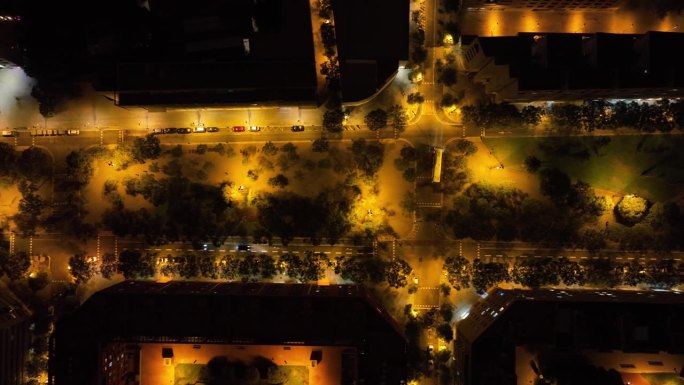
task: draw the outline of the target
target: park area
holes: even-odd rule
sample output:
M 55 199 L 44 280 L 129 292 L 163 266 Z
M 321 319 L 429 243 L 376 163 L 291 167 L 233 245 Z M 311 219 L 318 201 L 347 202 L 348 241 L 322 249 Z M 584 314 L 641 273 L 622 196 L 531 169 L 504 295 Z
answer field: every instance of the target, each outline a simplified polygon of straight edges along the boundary
M 617 196 L 634 194 L 644 197 L 653 202 L 681 199 L 681 187 L 684 182 L 684 156 L 680 150 L 684 144 L 684 138 L 680 136 L 666 135 L 626 135 L 620 136 L 544 137 L 487 138 L 483 140 L 494 156 L 508 169 L 525 173 L 525 159 L 529 156 L 537 157 L 544 168 L 555 167 L 566 173 L 572 180 L 581 180 L 600 190 L 606 190 Z
M 159 231 L 167 235 L 182 234 L 198 241 L 201 234 L 253 236 L 256 242 L 277 235 L 286 242 L 294 236 L 308 237 L 317 242 L 326 239 L 333 243 L 341 237 L 353 234 L 388 233 L 404 234 L 410 232 L 411 218 L 398 206 L 396 191 L 405 191 L 413 188 L 391 164 L 391 160 L 399 155 L 399 145 L 360 141 L 350 143 L 317 141 L 312 144 L 268 143 L 258 146 L 249 144 L 233 145 L 159 146 L 154 155 L 133 161 L 119 146 L 93 156 L 93 173 L 83 191 L 88 207 L 87 221 L 91 223 L 102 222 L 119 235 L 152 234 Z M 140 146 L 154 149 L 157 145 L 146 139 Z M 168 226 L 181 227 L 182 231 L 168 230 Z M 210 237 L 210 241 L 220 241 L 220 237 Z

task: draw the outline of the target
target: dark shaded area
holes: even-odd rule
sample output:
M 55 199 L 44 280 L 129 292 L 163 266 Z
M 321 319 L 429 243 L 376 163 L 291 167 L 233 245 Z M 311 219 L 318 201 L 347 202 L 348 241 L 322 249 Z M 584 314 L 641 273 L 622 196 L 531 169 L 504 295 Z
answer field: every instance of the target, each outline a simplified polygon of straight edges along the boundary
M 509 77 L 518 79 L 518 93 L 503 96 L 507 101 L 536 100 L 589 99 L 605 97 L 610 98 L 671 97 L 682 95 L 684 82 L 684 66 L 681 55 L 671 55 L 684 47 L 684 34 L 652 31 L 641 35 L 597 33 L 593 34 L 537 33 L 520 33 L 516 36 L 496 37 L 478 37 L 472 48 L 476 51 L 482 50 L 485 56 L 493 58 L 498 65 L 509 65 Z M 495 87 L 492 92 L 501 91 Z
M 457 324 L 456 362 L 462 382 L 466 384 L 490 384 L 509 385 L 516 384 L 516 347 L 523 346 L 544 353 L 538 369 L 547 377 L 547 372 L 559 380 L 558 384 L 618 384 L 614 372 L 593 367 L 573 354 L 584 350 L 620 353 L 659 353 L 682 354 L 684 350 L 684 298 L 672 292 L 633 291 L 547 290 L 508 290 L 496 289 L 470 309 L 470 316 Z
M 27 48 L 26 71 L 40 82 L 34 93 L 45 107 L 41 109 L 46 116 L 56 113 L 64 98 L 77 96 L 77 91 L 72 85 L 79 80 L 93 82 L 97 90 L 110 92 L 118 104 L 136 106 L 167 106 L 248 103 L 288 101 L 313 104 L 315 100 L 316 70 L 313 58 L 313 44 L 308 2 L 304 0 L 261 1 L 235 0 L 228 2 L 209 0 L 198 0 L 191 4 L 178 0 L 140 2 L 135 0 L 90 2 L 79 0 L 64 3 L 29 1 L 24 6 L 26 35 L 23 43 Z
M 541 384 L 576 385 L 624 385 L 620 375 L 615 369 L 607 370 L 601 367 L 597 367 L 588 362 L 586 358 L 578 354 L 567 353 L 543 352 L 538 354 L 540 374 L 545 377 Z
M 401 61 L 408 60 L 408 40 L 409 0 L 332 0 L 338 56 L 340 65 L 342 92 L 342 99 L 346 102 L 359 101 L 372 95 L 395 74 Z

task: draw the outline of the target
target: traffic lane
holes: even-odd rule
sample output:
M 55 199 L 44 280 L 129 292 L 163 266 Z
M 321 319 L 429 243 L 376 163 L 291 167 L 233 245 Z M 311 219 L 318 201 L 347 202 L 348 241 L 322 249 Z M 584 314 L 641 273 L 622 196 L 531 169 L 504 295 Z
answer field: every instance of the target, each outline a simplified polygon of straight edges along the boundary
M 282 245 L 275 245 L 235 242 L 227 242 L 218 247 L 210 243 L 205 243 L 206 247 L 198 249 L 194 249 L 190 244 L 182 242 L 177 242 L 156 246 L 147 244 L 144 240 L 120 238 L 116 240 L 117 247 L 119 252 L 126 249 L 133 250 L 158 252 L 156 253 L 162 254 L 180 255 L 186 253 L 198 253 L 203 252 L 216 253 L 259 254 L 263 253 L 276 255 L 289 253 L 296 254 L 303 254 L 307 252 L 317 252 L 325 254 L 331 257 L 340 256 L 349 256 L 359 254 L 372 255 L 372 247 L 365 245 L 348 245 L 340 244 L 331 246 L 326 244 L 315 246 L 308 243 L 304 243 L 292 242 L 286 246 Z M 238 250 L 239 244 L 248 244 L 250 247 L 249 251 L 245 250 Z

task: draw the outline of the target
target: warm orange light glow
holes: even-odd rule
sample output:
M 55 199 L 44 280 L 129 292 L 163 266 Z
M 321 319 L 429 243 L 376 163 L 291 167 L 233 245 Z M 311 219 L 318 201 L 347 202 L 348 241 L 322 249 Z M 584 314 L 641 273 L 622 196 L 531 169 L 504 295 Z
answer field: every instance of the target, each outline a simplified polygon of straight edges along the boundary
M 523 13 L 519 20 L 519 28 L 521 32 L 538 32 L 541 30 L 539 21 L 536 18 L 535 13 L 529 11 Z
M 585 18 L 584 13 L 580 12 L 571 12 L 568 22 L 568 32 L 573 33 L 580 33 L 585 32 L 586 28 L 586 22 Z
M 500 17 L 499 12 L 487 12 L 485 18 L 485 23 L 487 27 L 488 36 L 503 36 L 503 26 L 500 24 L 502 21 Z

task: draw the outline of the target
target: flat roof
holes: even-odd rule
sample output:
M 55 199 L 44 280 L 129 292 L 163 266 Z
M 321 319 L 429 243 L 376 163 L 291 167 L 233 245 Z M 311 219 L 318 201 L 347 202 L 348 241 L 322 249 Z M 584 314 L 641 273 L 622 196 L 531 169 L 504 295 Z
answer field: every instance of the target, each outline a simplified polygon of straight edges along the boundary
M 344 101 L 358 101 L 373 95 L 398 69 L 399 61 L 408 60 L 409 12 L 409 0 L 332 0 L 338 56 L 340 63 L 342 96 Z
M 147 343 L 156 342 L 202 344 L 349 346 L 365 349 L 363 359 L 371 363 L 364 373 L 365 378 L 373 383 L 381 377 L 401 379 L 405 370 L 405 340 L 401 331 L 385 310 L 374 302 L 362 286 L 350 285 L 337 285 L 325 286 L 302 284 L 233 283 L 175 281 L 163 283 L 144 281 L 125 281 L 92 295 L 74 314 L 59 319 L 54 335 L 56 348 L 51 363 L 58 384 L 81 384 L 79 378 L 92 378 L 98 362 L 91 360 L 100 344 L 112 342 Z
M 149 0 L 150 48 L 143 54 L 139 52 L 119 58 L 110 70 L 103 70 L 97 89 L 118 92 L 117 104 L 127 106 L 167 106 L 257 104 L 263 103 L 312 104 L 316 101 L 316 71 L 309 4 L 308 0 L 288 0 L 266 1 L 238 0 L 225 1 L 209 0 L 197 0 L 190 3 L 179 0 Z

